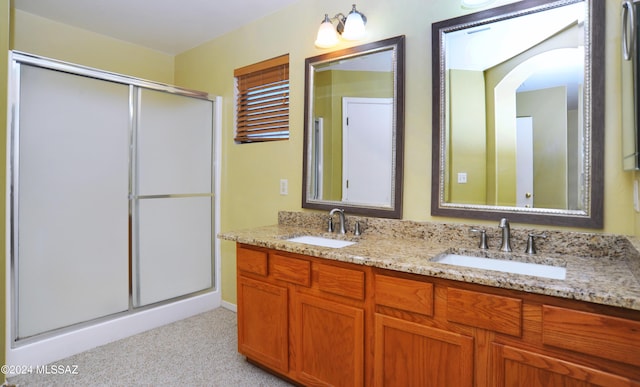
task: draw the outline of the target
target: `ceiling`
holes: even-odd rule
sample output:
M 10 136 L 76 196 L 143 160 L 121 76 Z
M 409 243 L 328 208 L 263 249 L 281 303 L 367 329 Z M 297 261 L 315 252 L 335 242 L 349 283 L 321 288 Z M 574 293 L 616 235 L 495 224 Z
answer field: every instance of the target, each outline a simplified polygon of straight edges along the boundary
M 300 0 L 152 0 L 14 0 L 14 8 L 49 19 L 169 54 L 174 55 L 185 51 L 279 10 Z

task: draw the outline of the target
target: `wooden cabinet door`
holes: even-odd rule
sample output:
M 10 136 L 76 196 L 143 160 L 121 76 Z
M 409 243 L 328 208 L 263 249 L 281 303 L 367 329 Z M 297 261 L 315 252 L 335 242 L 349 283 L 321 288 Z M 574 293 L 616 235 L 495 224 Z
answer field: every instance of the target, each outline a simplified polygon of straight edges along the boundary
M 375 367 L 374 374 L 376 386 L 394 386 L 411 387 L 472 386 L 474 369 L 473 352 L 474 341 L 472 337 L 462 335 L 380 314 L 375 315 Z
M 494 385 L 498 387 L 508 386 L 513 387 L 536 387 L 559 386 L 569 387 L 574 386 L 586 387 L 591 386 L 640 386 L 639 382 L 623 377 L 553 357 L 540 354 L 509 346 L 497 344 L 493 344 L 493 348 L 496 379 Z
M 238 351 L 244 355 L 281 373 L 287 373 L 289 368 L 288 347 L 288 288 L 277 286 L 238 275 L 238 300 L 237 304 L 238 330 Z
M 298 379 L 306 385 L 323 386 L 364 386 L 364 309 L 341 304 L 305 294 L 296 294 L 295 309 L 294 315 L 296 358 L 295 362 Z

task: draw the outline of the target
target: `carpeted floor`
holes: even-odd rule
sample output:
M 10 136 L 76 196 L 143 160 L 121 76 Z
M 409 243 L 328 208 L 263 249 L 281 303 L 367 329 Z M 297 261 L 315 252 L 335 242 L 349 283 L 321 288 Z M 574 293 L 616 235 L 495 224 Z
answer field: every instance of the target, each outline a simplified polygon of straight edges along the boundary
M 49 366 L 46 373 L 15 376 L 8 379 L 8 383 L 23 386 L 147 386 L 170 385 L 193 386 L 257 386 L 274 387 L 291 385 L 248 363 L 243 356 L 237 353 L 237 322 L 235 313 L 222 307 L 214 310 L 90 350 L 59 361 Z M 59 371 L 64 374 L 54 374 Z

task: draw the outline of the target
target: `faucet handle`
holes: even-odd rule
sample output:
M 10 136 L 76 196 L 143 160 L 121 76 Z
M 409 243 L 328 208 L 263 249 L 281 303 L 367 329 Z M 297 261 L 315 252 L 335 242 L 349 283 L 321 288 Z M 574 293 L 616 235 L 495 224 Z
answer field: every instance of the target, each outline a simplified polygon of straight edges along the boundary
M 535 247 L 535 238 L 542 238 L 546 239 L 547 237 L 548 236 L 544 233 L 540 234 L 529 233 L 528 236 L 527 245 L 525 251 L 525 253 L 532 254 L 536 254 L 537 251 Z
M 360 236 L 361 234 L 361 228 L 360 221 L 356 221 L 354 227 L 354 235 L 356 236 Z
M 488 249 L 487 240 L 486 230 L 482 229 L 479 229 L 471 228 L 470 231 L 471 232 L 480 234 L 480 239 L 479 246 L 477 246 L 481 249 Z

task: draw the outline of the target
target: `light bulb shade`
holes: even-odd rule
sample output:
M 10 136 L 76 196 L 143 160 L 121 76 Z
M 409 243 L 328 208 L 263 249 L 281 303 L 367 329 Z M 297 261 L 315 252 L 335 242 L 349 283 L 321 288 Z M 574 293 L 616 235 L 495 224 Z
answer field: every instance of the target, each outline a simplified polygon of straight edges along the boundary
M 316 46 L 322 48 L 329 48 L 337 45 L 339 41 L 336 29 L 331 22 L 328 16 L 329 15 L 325 15 L 325 20 L 321 24 L 318 30 L 317 37 L 315 43 Z
M 355 5 L 353 5 L 353 9 L 348 15 L 346 19 L 344 30 L 342 34 L 342 37 L 347 40 L 359 40 L 365 37 L 365 27 L 366 19 L 363 14 L 362 14 L 356 10 Z

